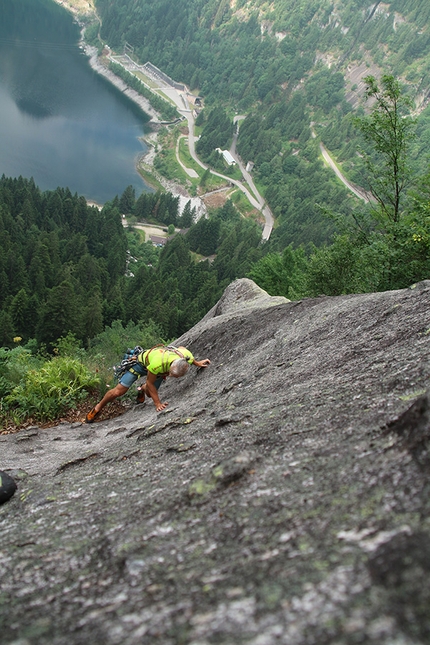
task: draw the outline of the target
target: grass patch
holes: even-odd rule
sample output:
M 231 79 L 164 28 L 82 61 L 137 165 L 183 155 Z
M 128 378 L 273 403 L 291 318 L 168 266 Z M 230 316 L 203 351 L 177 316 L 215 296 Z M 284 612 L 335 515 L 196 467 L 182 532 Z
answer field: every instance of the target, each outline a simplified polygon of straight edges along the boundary
M 178 150 L 180 159 L 185 166 L 196 171 L 200 178 L 204 171 L 204 170 L 192 157 L 189 151 L 188 143 L 188 139 L 186 136 L 180 138 L 179 142 L 179 146 Z
M 258 211 L 254 208 L 245 195 L 240 189 L 236 189 L 234 192 L 229 195 L 229 197 L 232 201 L 241 214 L 248 218 L 252 218 L 256 220 L 260 217 L 260 211 Z
M 131 227 L 136 234 L 138 235 L 140 244 L 145 244 L 146 242 L 146 233 L 144 230 L 134 227 L 136 226 L 131 225 Z
M 154 91 L 157 86 L 157 84 L 151 79 L 140 71 L 134 71 L 134 75 L 150 89 Z
M 164 148 L 159 151 L 154 160 L 154 168 L 163 176 L 167 179 L 177 182 L 184 185 L 188 185 L 191 183 L 191 179 L 178 163 L 176 159 L 176 154 L 174 149 L 162 147 Z
M 165 129 L 159 135 L 160 147 L 154 161 L 154 166 L 155 170 L 168 180 L 172 180 L 180 184 L 185 186 L 190 193 L 195 195 L 200 181 L 200 177 L 194 178 L 190 177 L 182 167 L 178 161 L 176 154 L 177 141 L 181 131 L 176 128 L 172 130 Z M 187 156 L 183 161 L 185 167 L 193 168 L 198 172 L 199 166 L 192 159 L 190 155 L 186 155 L 186 145 L 184 145 L 184 157 Z M 183 138 L 178 144 L 183 143 Z M 178 157 L 182 158 L 180 152 Z
M 217 176 L 210 173 L 205 179 L 204 184 L 200 184 L 200 193 L 202 194 L 206 192 L 210 192 L 228 186 L 230 182 L 229 181 Z
M 226 176 L 230 177 L 235 180 L 238 181 L 242 181 L 242 174 L 240 169 L 236 164 L 233 166 L 228 166 L 225 170 L 225 172 Z M 249 188 L 250 192 L 253 192 L 250 190 Z
M 139 163 L 137 169 L 142 178 L 144 179 L 145 183 L 156 191 L 165 192 L 165 189 L 155 175 L 150 166 L 146 166 L 142 163 Z

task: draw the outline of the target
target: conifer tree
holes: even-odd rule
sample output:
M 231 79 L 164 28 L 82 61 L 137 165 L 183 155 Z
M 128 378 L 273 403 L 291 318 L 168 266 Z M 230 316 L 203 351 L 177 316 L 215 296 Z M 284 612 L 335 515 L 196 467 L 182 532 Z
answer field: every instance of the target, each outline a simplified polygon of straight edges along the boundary
M 119 208 L 121 212 L 125 214 L 129 214 L 133 213 L 136 199 L 135 190 L 133 186 L 129 185 L 124 191 L 119 201 Z
M 10 308 L 11 318 L 16 336 L 20 336 L 24 338 L 28 338 L 27 326 L 30 307 L 30 299 L 25 289 L 21 289 L 13 299 Z
M 83 326 L 83 322 L 78 302 L 71 283 L 65 280 L 59 285 L 53 288 L 49 291 L 47 299 L 40 314 L 37 332 L 37 337 L 39 341 L 51 344 L 57 339 L 71 331 L 78 338 L 82 338 Z

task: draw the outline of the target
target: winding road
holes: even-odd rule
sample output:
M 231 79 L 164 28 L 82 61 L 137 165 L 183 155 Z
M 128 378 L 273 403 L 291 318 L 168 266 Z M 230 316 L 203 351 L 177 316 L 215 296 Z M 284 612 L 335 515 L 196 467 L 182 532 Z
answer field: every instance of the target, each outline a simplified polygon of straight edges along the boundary
M 320 142 L 319 146 L 322 155 L 327 164 L 330 166 L 337 176 L 351 192 L 353 192 L 357 197 L 361 199 L 367 203 L 372 200 L 371 195 L 361 188 L 351 183 L 341 172 L 333 160 L 322 142 Z
M 235 131 L 230 152 L 241 172 L 244 182 L 235 180 L 209 168 L 211 173 L 237 186 L 245 195 L 253 207 L 260 211 L 264 217 L 265 223 L 262 234 L 262 240 L 267 241 L 270 237 L 274 223 L 274 217 L 269 207 L 257 189 L 250 174 L 246 169 L 237 151 L 236 147 L 239 130 L 239 122 L 246 117 L 242 115 L 234 117 Z M 150 90 L 168 97 L 175 105 L 179 113 L 187 120 L 189 133 L 188 138 L 188 145 L 190 154 L 194 161 L 204 170 L 209 169 L 207 165 L 200 161 L 195 151 L 195 142 L 197 138 L 194 133 L 194 121 L 193 110 L 189 103 L 187 92 L 175 88 L 160 78 L 154 79 L 159 86 L 149 88 Z M 125 83 L 104 66 L 99 63 L 97 50 L 87 44 L 82 39 L 81 43 L 90 59 L 91 66 L 102 75 L 107 77 L 113 84 L 118 85 L 123 92 L 131 95 L 130 98 L 136 102 L 157 122 L 159 117 L 153 110 L 148 101 L 129 88 Z M 358 197 L 366 202 L 373 201 L 372 195 L 362 188 L 351 183 L 340 171 L 322 142 L 319 143 L 320 150 L 324 160 L 332 169 L 345 186 Z M 81 12 L 95 15 L 101 24 L 100 18 L 95 10 L 92 0 L 82 0 L 80 5 L 78 0 L 54 0 L 64 6 L 75 15 L 80 15 Z M 139 66 L 126 55 L 118 57 L 111 54 L 109 58 L 120 64 L 132 74 Z M 197 178 L 198 174 L 194 169 L 186 167 L 180 159 L 179 152 L 179 142 L 182 137 L 178 137 L 176 149 L 176 157 L 178 162 L 189 177 Z M 316 138 L 316 134 L 311 123 L 312 138 Z M 130 64 L 123 60 L 127 57 Z M 122 58 L 121 62 L 118 58 Z
M 236 127 L 232 145 L 230 151 L 237 164 L 246 183 L 228 177 L 209 168 L 211 174 L 219 177 L 234 185 L 243 192 L 253 207 L 260 211 L 264 215 L 265 223 L 262 234 L 262 240 L 267 241 L 270 237 L 273 228 L 274 218 L 268 206 L 256 188 L 251 176 L 246 170 L 236 150 L 236 145 L 238 133 L 238 123 L 245 116 L 237 116 L 234 120 Z M 151 79 L 158 85 L 149 89 L 155 92 L 162 94 L 175 104 L 178 112 L 187 120 L 188 128 L 188 145 L 191 158 L 205 171 L 209 167 L 201 161 L 195 152 L 195 143 L 197 139 L 194 133 L 194 120 L 193 109 L 189 102 L 186 90 L 177 89 L 169 84 L 159 77 L 155 77 Z M 112 57 L 115 62 L 120 64 L 131 73 L 135 72 L 139 66 L 126 55 Z M 176 147 L 176 157 L 179 164 L 190 177 L 195 178 L 199 175 L 194 169 L 187 168 L 179 158 L 179 138 Z
M 211 174 L 220 177 L 233 184 L 243 192 L 252 206 L 261 212 L 265 219 L 265 223 L 262 234 L 262 240 L 267 241 L 270 237 L 273 228 L 274 220 L 273 216 L 269 208 L 255 186 L 251 176 L 246 170 L 241 159 L 236 150 L 236 145 L 238 134 L 238 122 L 245 116 L 237 116 L 234 120 L 236 127 L 230 152 L 238 166 L 244 179 L 245 179 L 247 186 L 243 182 L 236 180 L 210 169 Z M 198 157 L 195 151 L 195 142 L 197 139 L 194 134 L 194 118 L 192 110 L 189 106 L 188 99 L 185 93 L 180 93 L 182 101 L 188 105 L 188 110 L 181 107 L 179 100 L 175 101 L 178 107 L 178 111 L 187 119 L 189 132 L 188 139 L 189 150 L 191 156 L 198 165 L 204 169 L 209 168 Z M 184 169 L 189 173 L 189 169 Z
M 179 145 L 181 138 L 187 138 L 189 151 L 192 158 L 203 170 L 209 169 L 211 173 L 234 185 L 243 192 L 252 206 L 263 214 L 265 223 L 262 234 L 262 241 L 269 240 L 274 224 L 274 217 L 269 207 L 254 184 L 251 174 L 247 171 L 237 151 L 237 140 L 239 132 L 239 124 L 246 116 L 238 115 L 234 117 L 235 130 L 231 147 L 230 153 L 238 166 L 242 176 L 242 181 L 238 181 L 211 169 L 199 159 L 194 148 L 197 138 L 194 133 L 194 121 L 193 108 L 189 103 L 187 91 L 175 88 L 160 77 L 153 76 L 152 81 L 156 81 L 156 87 L 149 88 L 154 92 L 163 95 L 175 105 L 180 115 L 187 120 L 189 134 L 178 138 L 176 146 L 176 158 L 179 164 L 189 177 L 197 179 L 198 175 L 195 169 L 186 167 L 179 157 Z M 359 198 L 367 202 L 372 201 L 372 196 L 363 189 L 351 183 L 340 171 L 321 141 L 319 145 L 322 156 L 325 161 L 347 188 Z M 112 57 L 116 62 L 121 64 L 132 74 L 140 67 L 126 55 Z M 317 137 L 311 122 L 311 131 L 313 139 Z

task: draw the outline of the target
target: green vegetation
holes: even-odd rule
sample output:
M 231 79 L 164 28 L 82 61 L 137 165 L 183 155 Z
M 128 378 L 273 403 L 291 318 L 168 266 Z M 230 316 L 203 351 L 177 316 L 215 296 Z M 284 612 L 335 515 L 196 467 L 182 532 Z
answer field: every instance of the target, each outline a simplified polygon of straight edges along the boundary
M 222 108 L 214 108 L 209 113 L 206 120 L 205 110 L 201 113 L 204 125 L 201 135 L 196 144 L 196 152 L 205 163 L 207 163 L 217 170 L 221 172 L 225 170 L 225 165 L 222 156 L 216 149 L 222 149 L 229 148 L 233 134 L 233 123 Z
M 153 108 L 160 113 L 163 119 L 168 120 L 173 120 L 179 117 L 176 107 L 171 104 L 167 99 L 163 99 L 159 95 L 152 92 L 134 75 L 129 73 L 125 68 L 118 64 L 110 61 L 109 68 L 113 73 L 123 79 L 125 83 L 147 99 Z
M 406 96 L 402 95 L 400 84 L 391 76 L 382 76 L 380 89 L 374 78 L 370 76 L 365 79 L 367 86 L 367 96 L 376 100 L 376 106 L 369 117 L 356 119 L 357 125 L 377 155 L 377 166 L 370 156 L 365 157 L 370 183 L 370 189 L 380 208 L 381 215 L 390 221 L 396 223 L 400 220 L 406 191 L 412 179 L 412 171 L 409 164 L 409 152 L 414 135 L 415 121 L 410 117 L 409 113 L 413 106 L 412 101 Z
M 56 357 L 31 369 L 28 361 L 25 375 L 2 400 L 2 416 L 7 418 L 10 414 L 15 421 L 22 421 L 30 417 L 37 421 L 51 420 L 59 417 L 65 411 L 72 408 L 86 397 L 89 391 L 93 390 L 99 383 L 99 379 L 78 360 L 67 357 Z M 4 361 L 6 371 L 13 367 L 13 356 Z M 21 360 L 26 356 L 22 353 Z
M 56 339 L 70 331 L 85 344 L 108 324 L 121 315 L 123 304 L 121 293 L 126 265 L 127 238 L 121 222 L 117 201 L 108 204 L 100 211 L 94 207 L 88 207 L 84 198 L 73 194 L 67 189 L 58 188 L 54 191 L 41 192 L 30 179 L 8 179 L 3 176 L 0 180 L 0 345 L 10 346 L 14 337 L 20 336 L 25 344 L 31 338 L 51 349 Z
M 30 341 L 24 346 L 18 345 L 11 349 L 4 347 L 0 349 L 0 428 L 7 428 L 27 421 L 44 422 L 59 418 L 70 410 L 74 410 L 87 399 L 91 401 L 99 400 L 108 387 L 115 385 L 114 375 L 112 367 L 119 362 L 126 348 L 142 344 L 149 347 L 163 341 L 159 330 L 155 324 L 149 323 L 144 328 L 131 322 L 124 327 L 118 319 L 94 338 L 87 350 L 83 349 L 80 343 L 71 332 L 56 341 L 52 356 L 47 354 L 43 347 L 38 350 L 34 341 Z M 20 343 L 22 339 L 15 338 L 15 343 Z
M 4 178 L 0 179 L 0 342 L 4 347 L 13 347 L 13 337 L 20 337 L 24 345 L 32 338 L 38 347 L 45 346 L 50 353 L 56 340 L 70 332 L 87 348 L 95 337 L 116 320 L 147 324 L 152 320 L 159 324 L 164 336 L 170 338 L 179 335 L 197 321 L 215 301 L 225 284 L 213 283 L 214 268 L 205 263 L 195 266 L 191 258 L 187 239 L 183 237 L 174 240 L 162 251 L 140 241 L 139 234 L 123 228 L 121 212 L 136 220 L 188 228 L 192 225 L 195 214 L 189 206 L 179 215 L 178 198 L 166 192 L 143 193 L 136 199 L 132 187 L 127 187 L 122 195 L 106 205 L 101 211 L 94 207 L 88 207 L 84 199 L 65 189 L 41 192 L 32 180 Z M 229 235 L 229 230 L 239 225 L 252 227 L 253 232 L 251 245 L 258 249 L 260 242 L 259 228 L 250 223 L 242 222 L 237 209 L 227 205 L 222 211 L 219 227 L 220 240 Z M 209 245 L 216 250 L 218 238 Z M 212 284 L 205 290 L 205 282 Z
M 118 50 L 127 42 L 134 46 L 134 55 L 143 63 L 149 60 L 176 80 L 185 83 L 204 97 L 207 116 L 199 115 L 196 133 L 204 126 L 196 151 L 216 170 L 226 171 L 215 149 L 226 147 L 231 138 L 231 116 L 234 112 L 247 115 L 240 128 L 238 148 L 243 160 L 254 162 L 254 176 L 277 220 L 273 241 L 280 252 L 290 244 L 313 243 L 319 246 L 331 239 L 335 227 L 321 215 L 320 206 L 341 212 L 345 216 L 357 207 L 357 201 L 322 162 L 317 140 L 312 140 L 310 124 L 350 180 L 361 186 L 365 176 L 364 164 L 359 152 L 362 146 L 367 153 L 370 149 L 353 124 L 353 104 L 362 111 L 364 96 L 357 79 L 349 80 L 349 71 L 362 64 L 368 64 L 372 73 L 379 68 L 409 84 L 412 96 L 426 96 L 430 84 L 429 9 L 427 0 L 393 0 L 388 4 L 373 5 L 366 0 L 346 0 L 335 5 L 329 0 L 312 0 L 306 3 L 284 0 L 222 3 L 203 0 L 178 0 L 173 7 L 167 0 L 153 0 L 143 6 L 130 0 L 97 0 L 97 8 L 102 19 L 102 37 Z M 419 116 L 420 136 L 413 153 L 422 171 L 427 161 L 427 146 L 419 144 L 430 137 L 429 115 Z M 163 165 L 159 171 L 173 172 Z
M 57 418 L 91 396 L 98 398 L 106 385 L 112 385 L 112 369 L 128 346 L 151 346 L 163 340 L 173 339 L 197 322 L 219 298 L 227 285 L 237 277 L 249 276 L 272 295 L 283 295 L 291 299 L 323 294 L 332 295 L 407 287 L 430 274 L 430 177 L 424 176 L 402 206 L 401 217 L 396 221 L 387 217 L 377 201 L 350 221 L 339 215 L 331 215 L 338 231 L 332 244 L 310 249 L 289 245 L 280 254 L 269 244 L 261 245 L 261 228 L 242 217 L 232 201 L 193 224 L 195 215 L 189 202 L 182 214 L 177 213 L 178 199 L 167 193 L 142 194 L 136 201 L 130 187 L 100 213 L 65 191 L 56 191 L 58 207 L 64 197 L 81 207 L 81 224 L 86 234 L 79 237 L 80 247 L 69 229 L 66 241 L 60 208 L 56 212 L 56 220 L 46 221 L 36 209 L 32 211 L 36 221 L 51 229 L 49 234 L 33 223 L 34 250 L 26 242 L 25 227 L 4 229 L 1 234 L 10 241 L 1 248 L 14 248 L 14 255 L 2 250 L 3 299 L 0 316 L 4 347 L 0 351 L 1 424 L 5 427 L 30 419 L 41 421 Z M 46 203 L 53 195 L 39 192 L 30 181 L 1 179 L 2 222 L 22 222 L 22 197 L 34 193 L 32 202 Z M 162 250 L 142 241 L 139 231 L 121 227 L 119 204 L 129 210 L 129 218 L 162 222 L 172 230 L 177 224 L 189 229 L 186 235 L 175 235 Z M 124 238 L 127 248 L 117 264 L 122 270 L 115 281 L 106 268 L 104 259 L 107 249 L 94 241 L 102 234 L 96 225 L 98 221 L 106 227 L 111 218 L 116 240 Z M 32 297 L 26 292 L 26 274 L 35 290 Z M 7 211 L 14 213 L 15 204 L 19 215 L 7 220 Z M 54 339 L 59 329 L 63 335 L 58 342 Z M 70 243 L 75 251 L 71 257 L 67 251 Z M 93 256 L 87 250 L 94 247 L 97 254 Z M 39 251 L 41 240 L 45 241 L 43 252 Z M 203 259 L 213 255 L 212 264 Z M 47 270 L 56 266 L 55 274 Z M 32 260 L 35 252 L 40 261 Z
M 160 148 L 154 160 L 154 168 L 164 177 L 182 184 L 190 183 L 188 175 L 178 163 L 176 157 L 176 147 L 177 139 L 180 133 L 178 129 L 176 128 L 171 129 L 163 128 L 159 133 Z
M 204 174 L 204 169 L 191 157 L 188 144 L 187 137 L 181 137 L 179 141 L 179 157 L 182 162 L 187 168 L 192 169 L 199 175 L 199 179 L 193 181 L 199 182 L 202 180 L 200 176 Z
M 346 293 L 380 291 L 407 287 L 416 281 L 428 278 L 430 274 L 430 210 L 429 206 L 430 178 L 428 174 L 423 176 L 413 172 L 410 161 L 410 151 L 413 145 L 416 122 L 408 115 L 411 105 L 408 97 L 403 95 L 399 83 L 391 76 L 382 76 L 380 88 L 372 76 L 366 79 L 368 97 L 375 99 L 370 115 L 355 119 L 356 124 L 372 147 L 370 153 L 365 158 L 369 187 L 374 199 L 367 208 L 355 208 L 348 219 L 342 213 L 330 214 L 336 226 L 336 233 L 332 244 L 314 248 L 305 264 L 301 249 L 287 248 L 282 255 L 267 255 L 253 268 L 250 275 L 272 294 L 291 295 L 337 295 Z
M 2 403 L 0 413 L 0 420 L 3 425 L 22 422 L 30 417 L 36 421 L 45 421 L 59 417 L 65 411 L 74 407 L 99 385 L 99 377 L 82 363 L 83 352 L 72 355 L 66 351 L 63 356 L 57 347 L 55 357 L 49 357 L 41 352 L 34 354 L 34 343 L 29 343 L 27 347 L 16 346 L 14 349 L 0 348 L 0 387 Z M 67 339 L 60 340 L 59 345 L 64 349 L 72 344 L 77 345 L 70 334 Z

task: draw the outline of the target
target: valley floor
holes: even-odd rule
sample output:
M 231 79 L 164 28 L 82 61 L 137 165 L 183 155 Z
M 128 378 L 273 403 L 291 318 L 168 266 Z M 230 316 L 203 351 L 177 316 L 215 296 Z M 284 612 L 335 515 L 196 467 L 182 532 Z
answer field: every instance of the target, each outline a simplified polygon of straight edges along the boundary
M 153 184 L 156 189 L 160 186 L 174 195 L 189 199 L 191 196 L 185 186 L 161 176 L 154 168 L 155 148 L 160 149 L 161 145 L 156 129 L 145 136 L 145 143 L 149 146 L 146 154 L 141 156 L 137 163 L 137 170 L 145 179 L 146 183 Z M 89 58 L 90 65 L 97 73 L 101 74 L 141 108 L 143 112 L 151 117 L 151 121 L 156 125 L 161 122 L 161 117 L 153 108 L 147 99 L 134 90 L 128 87 L 124 81 L 112 73 L 98 54 L 97 48 L 90 46 L 84 41 L 82 28 L 82 39 L 80 44 Z M 263 197 L 259 195 L 252 181 L 238 181 L 211 170 L 212 174 L 226 181 L 226 187 L 234 186 L 242 192 L 256 213 L 261 212 L 262 225 L 264 221 L 263 239 L 269 239 L 274 222 L 273 217 Z M 187 138 L 191 157 L 201 168 L 206 169 L 206 165 L 201 162 L 196 155 L 194 148 L 195 138 L 193 134 L 194 128 L 194 118 L 192 114 L 192 108 L 189 104 L 188 96 L 168 86 L 160 88 L 160 95 L 167 95 L 187 121 L 190 134 Z M 81 20 L 90 16 L 97 16 L 93 1 L 79 0 L 53 0 L 72 13 L 79 24 L 83 27 Z M 199 177 L 194 169 L 186 168 L 180 159 L 177 145 L 176 160 L 189 177 Z M 192 198 L 201 202 L 197 207 L 198 212 L 206 211 L 206 204 L 209 205 L 210 194 L 208 198 Z M 242 172 L 242 178 L 246 173 L 237 155 L 235 158 Z M 218 185 L 216 191 L 218 201 L 220 198 Z M 107 58 L 111 58 L 113 54 L 109 49 Z M 226 196 L 221 200 L 223 204 Z

